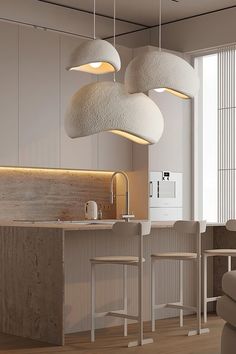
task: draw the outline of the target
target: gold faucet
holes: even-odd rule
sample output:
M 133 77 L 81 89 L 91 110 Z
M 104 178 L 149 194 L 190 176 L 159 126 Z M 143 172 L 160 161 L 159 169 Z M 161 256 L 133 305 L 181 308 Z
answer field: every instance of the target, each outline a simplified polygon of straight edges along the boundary
M 123 216 L 121 217 L 127 221 L 129 221 L 130 218 L 134 217 L 134 215 L 130 215 L 129 204 L 130 200 L 129 199 L 129 180 L 128 176 L 125 172 L 121 171 L 118 171 L 114 172 L 111 178 L 111 182 L 110 191 L 111 198 L 110 200 L 112 205 L 114 202 L 114 192 L 113 190 L 114 180 L 117 174 L 121 174 L 124 177 L 126 185 L 126 191 L 124 196 L 126 197 L 125 206 L 125 214 L 121 215 Z M 119 196 L 121 196 L 120 194 Z

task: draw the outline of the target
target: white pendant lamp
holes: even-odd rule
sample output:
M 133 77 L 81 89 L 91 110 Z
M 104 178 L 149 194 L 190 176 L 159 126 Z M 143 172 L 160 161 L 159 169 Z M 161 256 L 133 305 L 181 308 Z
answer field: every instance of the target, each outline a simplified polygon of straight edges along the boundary
M 139 55 L 132 60 L 127 67 L 125 75 L 125 85 L 129 93 L 146 92 L 153 89 L 159 92 L 167 91 L 179 97 L 187 99 L 195 96 L 199 88 L 199 79 L 195 69 L 186 61 L 176 55 L 166 52 L 161 51 L 161 0 L 160 0 L 159 37 L 159 51 L 156 50 Z
M 144 93 L 128 94 L 125 89 L 124 85 L 116 82 L 98 82 L 84 86 L 73 96 L 66 113 L 65 122 L 65 129 L 69 137 L 74 138 L 83 137 L 105 131 L 114 133 L 120 135 L 140 144 L 153 144 L 158 142 L 163 133 L 164 123 L 162 114 L 156 104 L 148 97 Z
M 108 42 L 104 40 L 98 39 L 94 39 L 94 40 L 86 42 L 80 45 L 71 56 L 69 65 L 66 70 L 72 70 L 81 71 L 97 75 L 109 73 L 120 70 L 121 64 L 119 55 L 116 49 Z
M 170 53 L 164 52 L 154 51 L 142 54 L 134 58 L 129 64 L 126 70 L 125 77 L 125 83 L 128 93 L 145 92 L 154 89 L 159 92 L 167 91 L 181 98 L 191 98 L 195 96 L 199 87 L 199 80 L 197 74 L 191 65 L 181 58 Z
M 103 74 L 119 71 L 121 67 L 121 63 L 119 55 L 117 51 L 114 46 L 110 43 L 104 40 L 96 39 L 96 0 L 94 0 L 94 40 L 85 42 L 78 47 L 76 49 L 71 55 L 70 62 L 66 69 L 71 70 L 81 71 L 98 75 Z

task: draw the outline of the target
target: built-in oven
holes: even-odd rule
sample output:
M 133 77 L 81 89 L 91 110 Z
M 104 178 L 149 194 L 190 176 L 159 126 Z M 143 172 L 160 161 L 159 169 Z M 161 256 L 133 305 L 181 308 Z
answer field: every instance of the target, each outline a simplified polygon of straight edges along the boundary
M 182 173 L 179 173 L 167 171 L 163 171 L 161 172 L 150 172 L 149 177 L 149 216 L 150 220 L 155 221 L 160 221 L 175 220 L 182 219 L 182 213 L 183 215 L 182 207 Z

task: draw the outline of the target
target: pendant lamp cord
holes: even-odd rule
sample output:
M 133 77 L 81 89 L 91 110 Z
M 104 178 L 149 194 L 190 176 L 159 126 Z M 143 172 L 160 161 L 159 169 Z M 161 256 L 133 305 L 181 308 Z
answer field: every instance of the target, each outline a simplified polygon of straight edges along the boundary
M 94 29 L 93 34 L 93 38 L 96 39 L 96 0 L 94 0 L 93 3 L 93 31 Z
M 162 0 L 159 0 L 159 51 L 161 51 L 162 45 L 162 41 L 161 43 L 162 39 Z
M 113 0 L 113 45 L 115 49 L 116 46 L 116 0 Z M 113 81 L 116 82 L 116 72 L 114 72 L 113 77 Z

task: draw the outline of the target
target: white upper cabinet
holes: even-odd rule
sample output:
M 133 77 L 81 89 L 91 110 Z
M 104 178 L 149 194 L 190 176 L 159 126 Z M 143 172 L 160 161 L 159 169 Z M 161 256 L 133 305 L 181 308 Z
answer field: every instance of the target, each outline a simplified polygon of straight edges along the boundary
M 0 25 L 0 166 L 18 166 L 18 26 L 1 22 Z
M 129 140 L 120 136 L 107 132 L 102 133 L 98 134 L 98 169 L 103 170 L 125 170 L 127 171 L 132 170 L 132 149 L 133 143 Z M 123 83 L 124 79 L 125 70 L 129 62 L 132 58 L 132 49 L 119 46 L 117 48 L 121 58 L 121 62 L 122 66 L 119 72 L 115 74 L 116 81 Z M 114 74 L 107 74 L 99 76 L 99 81 L 110 81 L 114 79 Z
M 73 94 L 85 85 L 99 81 L 113 80 L 113 75 L 103 75 L 99 77 L 86 73 L 66 70 L 71 53 L 83 40 L 32 27 L 26 27 L 4 23 L 0 23 L 0 73 L 1 77 L 0 84 L 1 91 L 0 100 L 0 166 L 13 166 L 104 170 L 132 170 L 132 143 L 128 140 L 107 132 L 87 137 L 72 139 L 67 136 L 64 127 L 65 112 Z M 125 68 L 132 56 L 132 49 L 119 47 L 123 67 L 116 76 L 118 81 L 123 81 Z
M 98 169 L 103 170 L 132 170 L 132 143 L 128 140 L 112 133 L 108 132 L 98 134 Z
M 59 167 L 60 157 L 59 144 L 60 146 L 59 121 L 59 36 L 52 32 L 30 28 L 20 27 L 19 30 L 19 162 L 20 166 L 49 167 Z
M 183 159 L 185 139 L 183 126 L 185 117 L 184 112 L 185 107 L 188 102 L 168 93 L 159 93 L 153 90 L 149 91 L 149 97 L 159 106 L 164 118 L 164 129 L 163 134 L 159 142 L 149 147 L 149 171 L 160 171 L 164 170 L 178 172 L 183 172 Z
M 61 85 L 61 125 L 61 168 L 98 169 L 97 162 L 97 135 L 80 138 L 72 139 L 67 136 L 64 127 L 64 120 L 66 109 L 73 94 L 83 86 L 91 83 L 96 80 L 96 76 L 78 71 L 68 71 L 65 69 L 69 62 L 70 56 L 74 49 L 81 44 L 83 40 L 66 36 L 61 36 L 61 65 L 60 69 Z

